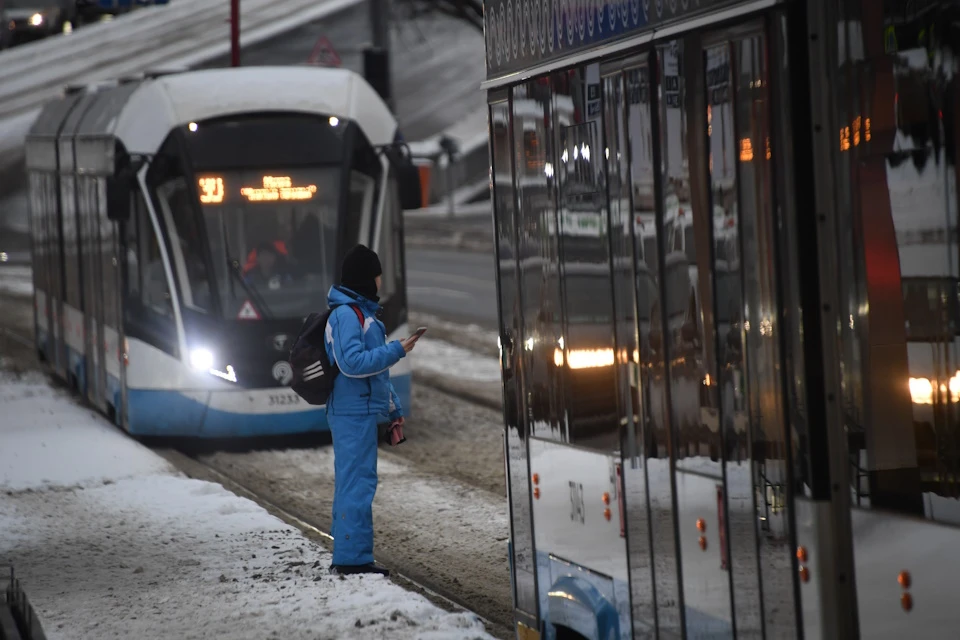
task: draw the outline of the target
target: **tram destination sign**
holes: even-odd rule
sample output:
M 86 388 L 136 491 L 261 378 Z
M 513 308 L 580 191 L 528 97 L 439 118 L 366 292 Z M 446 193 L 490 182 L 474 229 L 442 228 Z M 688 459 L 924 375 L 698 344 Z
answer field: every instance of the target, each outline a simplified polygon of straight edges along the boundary
M 542 64 L 561 59 L 572 54 L 615 42 L 716 10 L 740 4 L 747 4 L 747 0 L 484 0 L 484 21 L 487 79 L 493 79 Z

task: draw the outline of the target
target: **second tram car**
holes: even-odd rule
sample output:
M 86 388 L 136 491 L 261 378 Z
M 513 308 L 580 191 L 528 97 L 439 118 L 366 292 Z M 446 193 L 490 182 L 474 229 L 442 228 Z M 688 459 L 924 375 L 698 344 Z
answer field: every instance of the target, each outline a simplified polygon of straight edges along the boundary
M 32 218 L 37 352 L 56 374 L 132 434 L 144 436 L 238 437 L 301 433 L 328 429 L 323 409 L 307 405 L 290 388 L 289 348 L 307 314 L 324 309 L 344 252 L 359 241 L 379 252 L 383 265 L 382 318 L 391 337 L 408 334 L 401 205 L 419 201 L 419 183 L 388 107 L 363 78 L 347 70 L 298 67 L 255 67 L 159 74 L 74 89 L 44 107 L 27 136 L 26 153 Z M 406 359 L 391 372 L 398 395 L 409 406 L 411 370 Z
M 957 150 L 960 146 L 960 5 L 954 0 L 764 0 L 634 1 L 484 0 L 493 213 L 495 230 L 514 621 L 518 640 L 665 638 L 951 639 L 960 625 L 956 604 L 960 523 L 960 286 Z

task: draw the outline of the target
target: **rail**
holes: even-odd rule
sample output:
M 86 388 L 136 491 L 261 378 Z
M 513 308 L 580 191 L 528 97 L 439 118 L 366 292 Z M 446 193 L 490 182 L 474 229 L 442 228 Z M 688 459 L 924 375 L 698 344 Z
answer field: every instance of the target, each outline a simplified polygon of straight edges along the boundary
M 46 636 L 38 618 L 19 580 L 15 575 L 13 566 L 11 566 L 8 581 L 5 588 L 0 592 L 0 640 L 45 640 Z

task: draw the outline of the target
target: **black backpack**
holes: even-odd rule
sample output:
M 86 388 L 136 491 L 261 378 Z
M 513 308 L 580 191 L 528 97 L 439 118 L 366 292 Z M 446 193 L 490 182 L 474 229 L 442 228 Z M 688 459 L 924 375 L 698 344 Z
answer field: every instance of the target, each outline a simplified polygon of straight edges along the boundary
M 310 405 L 325 405 L 333 389 L 334 381 L 339 373 L 339 369 L 336 363 L 329 360 L 325 346 L 325 329 L 332 309 L 320 314 L 310 314 L 305 321 L 290 351 L 290 363 L 293 370 L 292 389 Z M 356 305 L 348 305 L 354 310 L 362 327 L 365 323 L 362 311 Z

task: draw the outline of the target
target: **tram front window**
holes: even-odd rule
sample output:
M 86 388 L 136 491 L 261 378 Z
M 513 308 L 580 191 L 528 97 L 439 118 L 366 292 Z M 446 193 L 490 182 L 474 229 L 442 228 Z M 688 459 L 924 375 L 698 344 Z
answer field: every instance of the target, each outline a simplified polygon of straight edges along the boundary
M 273 170 L 237 170 L 201 173 L 197 180 L 221 306 L 225 318 L 251 319 L 258 313 L 279 319 L 299 318 L 324 307 L 328 288 L 333 284 L 337 237 L 341 169 L 334 167 Z M 374 187 L 371 179 L 358 176 L 351 184 L 348 215 L 358 215 L 363 208 L 373 208 Z

